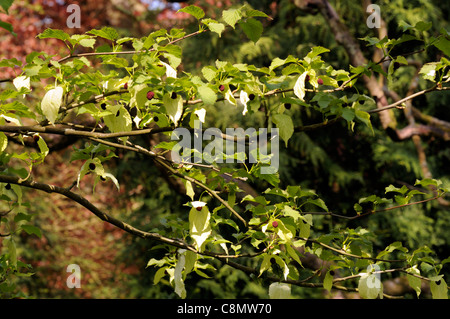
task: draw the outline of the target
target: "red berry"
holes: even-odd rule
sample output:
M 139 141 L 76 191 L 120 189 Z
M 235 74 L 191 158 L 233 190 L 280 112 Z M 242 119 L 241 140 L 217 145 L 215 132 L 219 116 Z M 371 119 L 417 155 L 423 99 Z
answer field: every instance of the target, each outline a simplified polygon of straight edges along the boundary
M 319 85 L 322 85 L 324 83 L 322 79 L 320 78 L 319 77 L 317 81 Z
M 123 87 L 124 90 L 127 90 L 128 88 L 128 83 L 125 83 Z
M 149 91 L 147 94 L 147 99 L 149 100 L 153 99 L 153 98 L 155 94 L 153 91 Z
M 272 224 L 273 227 L 276 228 L 278 227 L 278 222 L 277 221 L 273 221 Z
M 202 210 L 202 206 L 200 206 L 196 207 L 197 212 L 198 211 L 201 211 Z
M 220 91 L 224 91 L 225 87 L 224 85 L 220 85 L 219 88 Z
M 308 82 L 310 79 L 310 77 L 308 73 L 305 78 L 305 82 Z
M 39 136 L 38 134 L 34 134 L 33 137 L 34 142 L 38 143 L 36 142 L 38 142 L 40 137 Z

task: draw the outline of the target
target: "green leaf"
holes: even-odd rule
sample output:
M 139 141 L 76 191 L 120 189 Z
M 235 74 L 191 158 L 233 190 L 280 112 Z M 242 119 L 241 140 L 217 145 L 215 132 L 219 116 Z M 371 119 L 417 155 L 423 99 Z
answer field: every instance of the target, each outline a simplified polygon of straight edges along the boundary
M 328 270 L 323 281 L 323 287 L 329 292 L 330 292 L 333 284 L 333 277 Z
M 132 121 L 131 117 L 129 113 L 122 104 L 116 104 L 114 105 L 109 105 L 107 109 L 111 114 L 103 117 L 104 122 L 107 127 L 114 133 L 123 132 L 130 132 L 132 129 Z M 125 143 L 128 137 L 121 137 L 122 141 Z
M 211 32 L 215 32 L 216 33 L 221 37 L 222 32 L 225 30 L 225 25 L 221 23 L 211 22 L 212 23 L 208 23 L 207 25 Z
M 450 42 L 447 38 L 443 37 L 441 37 L 438 41 L 434 42 L 433 45 L 443 52 L 445 55 L 450 56 Z
M 0 153 L 3 152 L 6 148 L 8 143 L 8 139 L 4 133 L 2 132 L 0 132 Z
M 447 285 L 444 279 L 443 280 L 443 275 L 442 275 L 430 278 L 430 289 L 432 294 L 432 298 L 435 299 L 448 299 L 448 290 Z
M 7 242 L 8 251 L 9 259 L 10 264 L 14 267 L 17 267 L 17 254 L 15 242 L 11 237 Z
M 419 72 L 419 74 L 422 74 L 422 77 L 427 80 L 429 80 L 433 82 L 435 82 L 436 71 L 437 63 L 435 62 L 431 62 L 423 65 Z
M 232 27 L 233 29 L 235 28 L 235 24 L 242 18 L 242 13 L 240 9 L 231 9 L 227 10 L 224 10 L 222 14 L 222 17 L 226 23 Z
M 215 67 L 211 66 L 204 66 L 201 71 L 203 75 L 208 82 L 211 82 L 215 77 L 217 73 L 217 69 Z
M 2 0 L 1 2 L 0 0 L 0 5 L 7 14 L 8 14 L 8 11 L 14 1 L 15 0 Z
M 47 156 L 49 152 L 49 149 L 45 141 L 42 137 L 39 136 L 39 138 L 37 142 L 38 145 L 40 150 L 43 155 L 43 156 Z
M 190 5 L 188 6 L 178 10 L 177 13 L 182 12 L 187 13 L 193 16 L 198 20 L 204 17 L 205 13 L 202 8 L 192 5 Z
M 408 274 L 407 273 L 407 278 L 410 286 L 414 289 L 417 295 L 418 298 L 421 292 L 421 279 L 412 275 Z M 405 270 L 409 273 L 417 275 L 420 275 L 420 271 L 417 267 L 417 265 Z
M 260 17 L 269 18 L 269 16 L 265 13 L 261 11 L 252 9 L 245 11 L 245 16 L 250 17 Z
M 15 36 L 17 35 L 14 31 L 13 33 L 13 28 L 11 24 L 0 20 L 0 27 L 10 32 L 11 33 Z
M 355 110 L 355 114 L 356 118 L 357 118 L 371 129 L 372 133 L 373 135 L 374 133 L 373 128 L 370 119 L 370 114 L 364 111 L 360 110 Z
M 117 31 L 114 28 L 110 27 L 103 27 L 101 30 L 93 29 L 87 32 L 86 33 L 90 34 L 107 39 L 113 41 L 117 39 L 118 39 L 119 36 Z
M 154 276 L 154 280 L 153 283 L 154 285 L 158 284 L 162 277 L 164 277 L 166 269 L 168 268 L 166 267 L 162 267 L 160 268 L 156 271 L 156 272 Z
M 250 18 L 245 21 L 239 23 L 240 26 L 249 39 L 254 42 L 257 42 L 261 36 L 263 31 L 263 27 L 261 22 L 255 19 L 251 18 Z
M 217 96 L 215 92 L 211 88 L 206 85 L 200 85 L 202 86 L 198 87 L 198 92 L 200 96 L 200 97 L 205 105 L 213 105 L 217 100 Z
M 63 88 L 59 86 L 55 88 L 48 91 L 45 95 L 41 103 L 41 109 L 43 113 L 46 117 L 50 123 L 54 123 L 58 115 L 59 109 L 62 103 L 63 89 Z
M 33 234 L 41 238 L 42 236 L 41 230 L 37 227 L 32 225 L 22 225 L 21 228 L 28 234 Z
M 428 22 L 420 21 L 416 23 L 415 28 L 419 31 L 423 31 L 421 32 L 428 31 L 432 26 L 432 22 Z
M 61 30 L 57 30 L 49 28 L 43 32 L 38 35 L 37 34 L 37 38 L 42 39 L 49 38 L 53 38 L 58 39 L 64 41 L 69 40 L 70 38 L 69 34 Z
M 285 142 L 287 148 L 288 142 L 288 141 L 293 134 L 294 132 L 294 127 L 292 119 L 289 115 L 281 114 L 276 114 L 272 116 L 272 121 L 278 126 L 280 136 Z

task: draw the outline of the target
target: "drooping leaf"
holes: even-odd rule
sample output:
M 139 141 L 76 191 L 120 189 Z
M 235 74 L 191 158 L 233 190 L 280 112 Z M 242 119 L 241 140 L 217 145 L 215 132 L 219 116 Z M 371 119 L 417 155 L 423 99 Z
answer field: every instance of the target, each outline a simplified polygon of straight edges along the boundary
M 280 137 L 285 141 L 286 147 L 287 147 L 289 139 L 290 139 L 294 132 L 294 127 L 293 122 L 291 116 L 284 114 L 277 114 L 273 115 L 272 120 L 277 126 L 279 131 Z

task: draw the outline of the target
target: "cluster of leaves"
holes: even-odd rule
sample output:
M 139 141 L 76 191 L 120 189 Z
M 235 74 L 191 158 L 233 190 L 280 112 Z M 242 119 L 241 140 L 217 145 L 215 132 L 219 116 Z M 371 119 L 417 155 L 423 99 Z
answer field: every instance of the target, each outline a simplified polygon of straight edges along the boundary
M 313 191 L 297 186 L 281 187 L 278 173 L 262 174 L 262 160 L 248 168 L 211 165 L 179 165 L 165 155 L 175 144 L 165 141 L 149 150 L 135 143 L 132 137 L 160 133 L 168 139 L 175 128 L 195 129 L 195 120 L 204 123 L 210 106 L 220 104 L 224 107 L 242 107 L 243 116 L 251 116 L 260 112 L 260 108 L 271 96 L 281 95 L 280 101 L 266 108 L 267 125 L 276 126 L 286 147 L 295 131 L 300 131 L 305 127 L 297 127 L 287 111 L 294 105 L 322 114 L 325 123 L 343 118 L 352 132 L 358 122 L 373 131 L 370 114 L 376 102 L 369 97 L 350 90 L 361 76 L 383 71 L 377 62 L 347 70 L 336 70 L 321 58 L 329 50 L 320 46 L 312 48 L 305 57 L 274 58 L 267 67 L 219 61 L 201 68 L 202 77 L 184 71 L 181 77 L 177 71 L 182 61 L 182 51 L 178 42 L 208 31 L 221 35 L 225 29 L 239 26 L 251 41 L 256 42 L 262 34 L 262 23 L 256 18 L 267 18 L 267 14 L 247 7 L 225 10 L 221 21 L 205 18 L 203 10 L 192 5 L 179 10 L 194 16 L 199 22 L 199 30 L 187 35 L 183 29 L 158 30 L 142 38 L 120 37 L 115 29 L 107 27 L 72 36 L 60 30 L 48 29 L 39 35 L 40 39 L 59 39 L 66 44 L 70 55 L 58 60 L 40 51 L 29 55 L 24 66 L 16 59 L 2 60 L 0 67 L 22 67 L 23 73 L 12 81 L 15 87 L 2 92 L 0 144 L 2 155 L 1 195 L 15 213 L 14 223 L 31 219 L 23 211 L 26 206 L 8 196 L 8 187 L 19 197 L 21 185 L 48 191 L 57 190 L 39 186 L 30 181 L 33 166 L 44 162 L 49 149 L 39 133 L 71 135 L 86 139 L 85 147 L 73 151 L 71 161 L 81 163 L 77 181 L 66 189 L 57 191 L 87 207 L 91 207 L 70 191 L 87 173 L 95 175 L 94 190 L 97 183 L 111 180 L 120 190 L 119 181 L 107 168 L 108 161 L 117 156 L 116 149 L 144 154 L 182 182 L 191 201 L 183 204 L 189 208 L 188 218 L 168 217 L 162 228 L 150 233 L 139 232 L 119 223 L 114 224 L 138 236 L 159 240 L 168 251 L 162 259 L 151 258 L 147 266 L 158 266 L 153 283 L 160 283 L 166 275 L 176 294 L 182 298 L 186 297 L 185 280 L 191 271 L 209 279 L 208 271 L 214 270 L 212 259 L 272 282 L 268 293 L 272 297 L 289 297 L 290 285 L 341 289 L 338 282 L 359 278 L 358 290 L 363 298 L 383 297 L 382 285 L 371 282 L 375 263 L 380 274 L 394 270 L 407 273 L 410 284 L 419 296 L 421 280 L 429 281 L 434 298 L 447 297 L 447 285 L 440 271 L 449 258 L 440 262 L 430 257 L 432 251 L 425 247 L 410 252 L 399 243 L 394 243 L 381 252 L 373 251 L 372 234 L 363 228 L 336 229 L 329 233 L 318 235 L 314 230 L 315 223 L 324 216 L 355 218 L 417 203 L 412 200 L 425 195 L 427 201 L 442 197 L 448 190 L 436 180 L 427 179 L 417 182 L 416 186 L 432 190 L 433 196 L 421 191 L 388 186 L 385 192 L 398 194 L 389 199 L 373 195 L 363 198 L 354 205 L 355 216 L 341 216 L 330 211 L 324 201 Z M 317 272 L 305 280 L 301 258 L 305 252 L 332 263 L 321 283 Z M 7 253 L 2 255 L 6 275 L 18 266 L 12 232 L 21 230 L 39 235 L 39 231 L 29 224 L 23 224 L 6 236 Z M 31 82 L 52 79 L 40 104 L 32 109 L 19 100 L 31 92 Z M 434 70 L 440 77 L 431 79 L 441 85 L 449 80 L 449 61 L 443 57 L 438 63 L 425 65 L 421 72 L 428 80 Z M 269 186 L 261 195 L 237 197 L 242 191 L 236 181 L 265 181 Z M 391 57 L 388 50 L 413 38 L 404 37 L 394 40 L 366 40 L 386 51 L 385 57 L 404 64 L 404 56 Z M 31 137 L 37 146 L 34 151 L 7 154 L 9 137 L 21 142 Z M 70 121 L 70 114 L 87 114 L 95 120 L 95 127 L 81 126 Z M 443 34 L 432 43 L 445 52 L 448 42 Z M 100 70 L 93 68 L 89 57 L 100 58 L 104 68 Z M 232 260 L 254 259 L 257 267 L 247 267 Z M 12 159 L 21 161 L 26 166 L 15 170 L 10 163 Z M 23 117 L 35 121 L 35 126 L 22 126 Z M 123 51 L 123 43 L 131 43 L 134 51 Z M 399 252 L 396 259 L 384 259 L 394 251 Z M 99 38 L 109 43 L 95 47 Z M 93 50 L 87 53 L 76 53 L 80 48 Z M 399 268 L 390 268 L 392 263 L 402 264 Z M 426 28 L 425 24 L 417 24 L 416 29 Z M 1 223 L 12 222 L 5 217 Z M 104 220 L 111 221 L 96 211 Z M 229 154 L 222 154 L 225 160 Z

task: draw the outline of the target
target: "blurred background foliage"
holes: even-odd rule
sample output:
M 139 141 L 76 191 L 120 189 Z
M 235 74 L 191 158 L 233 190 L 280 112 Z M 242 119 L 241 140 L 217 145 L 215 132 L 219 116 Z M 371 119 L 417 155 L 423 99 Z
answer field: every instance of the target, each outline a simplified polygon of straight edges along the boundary
M 122 233 L 101 222 L 83 210 L 58 197 L 27 191 L 27 195 L 38 224 L 43 229 L 43 240 L 23 235 L 19 255 L 33 265 L 34 276 L 22 279 L 17 284 L 28 296 L 47 298 L 176 298 L 170 285 L 153 285 L 154 267 L 145 268 L 149 258 L 162 258 L 166 248 Z M 415 147 L 411 140 L 396 142 L 388 139 L 375 114 L 372 118 L 375 133 L 360 125 L 352 133 L 343 121 L 316 131 L 297 133 L 290 139 L 288 148 L 281 147 L 279 174 L 282 188 L 288 185 L 296 185 L 315 190 L 333 212 L 353 214 L 353 206 L 359 198 L 374 194 L 383 197 L 386 185 L 414 185 L 415 180 L 423 178 Z M 301 58 L 315 45 L 331 49 L 322 58 L 336 69 L 349 69 L 349 59 L 344 49 L 337 44 L 325 20 L 318 12 L 300 10 L 291 0 L 212 1 L 199 0 L 187 2 L 203 7 L 207 17 L 218 18 L 224 9 L 246 3 L 272 17 L 264 22 L 264 33 L 256 44 L 247 40 L 244 35 L 234 30 L 226 30 L 219 39 L 216 34 L 206 33 L 182 42 L 183 54 L 182 70 L 197 75 L 203 66 L 213 64 L 217 60 L 268 66 L 274 57 L 285 58 L 290 54 Z M 10 45 L 0 54 L 1 58 L 20 57 L 36 49 L 55 54 L 63 52 L 59 46 L 40 42 L 33 38 L 46 27 L 65 29 L 66 5 L 78 2 L 82 13 L 82 30 L 64 30 L 77 33 L 108 25 L 118 28 L 122 36 L 143 36 L 159 28 L 184 27 L 188 33 L 199 29 L 194 20 L 174 13 L 184 4 L 152 0 L 118 1 L 61 1 L 15 1 L 9 17 L 19 38 L 13 37 L 5 31 L 0 31 L 1 42 Z M 112 190 L 103 185 L 98 186 L 94 195 L 89 194 L 89 184 L 84 190 L 98 206 L 144 230 L 160 229 L 180 221 L 180 204 L 189 201 L 186 195 L 175 191 L 167 179 L 151 161 L 138 154 L 122 154 L 118 152 L 119 157 L 115 161 L 115 173 L 122 186 L 119 197 L 111 198 Z M 378 236 L 375 248 L 383 248 L 396 240 L 413 249 L 425 244 L 434 250 L 438 258 L 444 259 L 450 255 L 450 240 L 448 234 L 450 222 L 449 208 L 434 202 L 378 214 L 351 222 L 329 217 L 316 218 L 313 237 L 336 227 L 365 227 Z M 226 266 L 217 271 L 206 269 L 205 274 L 215 280 L 209 280 L 196 274 L 190 275 L 186 281 L 187 295 L 193 298 L 268 298 L 267 289 L 263 287 L 263 279 L 251 278 L 239 271 Z M 450 2 L 433 0 L 393 1 L 376 1 L 387 24 L 389 38 L 401 35 L 400 21 L 413 25 L 420 20 L 434 23 L 425 36 L 432 36 L 442 28 L 449 30 Z M 431 174 L 448 185 L 450 181 L 450 141 L 424 136 L 422 140 Z M 77 167 L 69 164 L 70 148 L 51 153 L 46 160 L 47 165 L 38 168 L 42 180 L 58 185 L 76 179 Z M 367 28 L 365 8 L 359 1 L 335 0 L 330 2 L 356 38 L 376 35 L 375 30 Z M 231 110 L 217 103 L 213 110 L 209 110 L 206 125 L 217 128 L 263 126 L 264 114 L 242 118 L 240 109 Z M 443 92 L 434 92 L 415 99 L 412 104 L 426 113 L 450 122 L 450 94 Z M 405 65 L 396 71 L 397 80 L 387 86 L 404 97 L 416 68 Z M 295 105 L 288 111 L 297 126 L 318 123 L 324 120 L 318 114 Z M 78 262 L 82 271 L 82 289 L 67 289 L 65 266 Z M 337 297 L 352 298 L 352 294 L 334 293 L 330 296 L 319 289 L 294 287 L 293 297 L 310 298 Z M 438 60 L 437 51 L 431 49 L 412 56 L 420 64 Z M 361 48 L 369 60 L 372 56 L 372 48 L 361 41 Z M 400 110 L 395 112 L 399 126 L 408 124 Z M 273 97 L 262 108 L 280 104 L 279 98 Z M 268 184 L 251 185 L 258 191 L 264 191 Z M 357 91 L 367 93 L 363 85 L 357 85 Z M 405 52 L 414 51 L 414 47 L 403 46 Z M 426 82 L 420 82 L 418 89 L 426 88 Z M 445 271 L 446 276 L 450 273 L 447 263 Z M 408 289 L 408 297 L 415 297 Z M 255 261 L 247 260 L 254 267 Z

